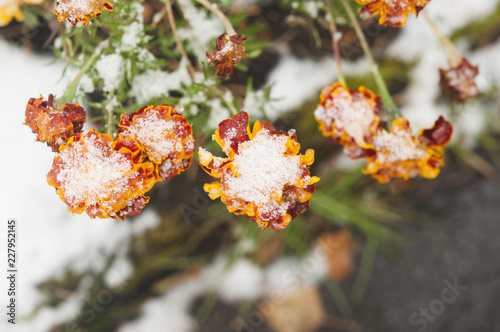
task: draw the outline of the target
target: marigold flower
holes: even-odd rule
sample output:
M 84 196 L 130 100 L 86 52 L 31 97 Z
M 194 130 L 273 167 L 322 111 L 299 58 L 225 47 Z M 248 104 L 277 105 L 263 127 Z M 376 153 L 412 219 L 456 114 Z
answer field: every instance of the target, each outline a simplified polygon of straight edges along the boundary
M 61 110 L 55 109 L 53 103 L 54 97 L 50 94 L 46 102 L 41 95 L 40 98 L 31 98 L 26 107 L 25 114 L 26 118 L 24 124 L 29 126 L 37 136 L 37 141 L 44 142 L 55 152 L 59 152 L 59 146 L 66 143 L 71 137 L 82 130 L 83 125 L 86 121 L 86 111 L 77 103 L 70 104 L 66 103 Z
M 0 27 L 6 26 L 15 18 L 19 22 L 24 21 L 24 16 L 20 7 L 25 4 L 32 5 L 37 5 L 43 3 L 44 0 L 6 0 L 0 7 Z
M 473 66 L 463 57 L 459 65 L 448 70 L 440 69 L 440 83 L 454 101 L 461 103 L 463 103 L 468 99 L 473 99 L 479 92 L 479 91 L 473 79 L 478 75 L 479 70 L 477 66 Z
M 126 215 L 134 215 L 139 213 L 149 199 L 143 195 L 156 183 L 155 166 L 150 162 L 137 162 L 133 160 L 133 152 L 122 147 L 117 151 L 116 142 L 114 142 L 110 135 L 98 133 L 92 129 L 86 134 L 78 133 L 69 140 L 67 144 L 61 146 L 60 153 L 55 156 L 51 170 L 47 175 L 47 180 L 50 185 L 56 188 L 56 192 L 67 205 L 70 212 L 80 214 L 85 212 L 91 217 L 124 219 Z
M 222 78 L 225 78 L 232 75 L 234 71 L 234 67 L 235 63 L 239 63 L 242 58 L 247 55 L 245 52 L 245 44 L 242 42 L 248 38 L 240 34 L 236 34 L 231 36 L 226 32 L 217 38 L 216 43 L 216 51 L 212 51 L 206 52 L 206 56 L 208 65 L 214 63 L 217 71 L 217 75 Z
M 134 156 L 141 160 L 145 158 L 155 163 L 157 175 L 163 180 L 169 179 L 189 168 L 194 154 L 194 139 L 192 129 L 187 120 L 169 105 L 164 104 L 157 106 L 149 105 L 131 114 L 122 114 L 119 126 L 119 134 L 117 138 L 117 144 L 120 146 L 130 147 L 136 140 L 139 144 L 141 150 L 134 150 Z
M 319 130 L 333 142 L 341 144 L 345 146 L 344 152 L 352 158 L 358 158 L 372 153 L 373 145 L 373 136 L 380 124 L 379 112 L 381 103 L 380 95 L 376 95 L 370 90 L 364 87 L 359 87 L 358 90 L 351 90 L 345 87 L 343 83 L 336 83 L 331 86 L 324 88 L 320 96 L 320 103 L 317 107 L 314 113 L 315 117 L 319 124 Z
M 430 179 L 434 178 L 440 173 L 440 167 L 444 165 L 443 148 L 448 143 L 451 137 L 453 129 L 452 125 L 441 116 L 435 123 L 432 128 L 421 130 L 416 136 L 412 135 L 408 120 L 402 118 L 394 119 L 390 133 L 381 128 L 374 138 L 374 149 L 376 153 L 372 157 L 367 157 L 368 163 L 366 169 L 362 171 L 365 174 L 370 174 L 381 183 L 389 182 L 394 177 L 398 177 L 407 180 L 416 176 L 420 176 Z
M 200 164 L 204 170 L 212 176 L 222 180 L 204 185 L 204 190 L 209 193 L 211 199 L 221 198 L 230 212 L 246 216 L 258 224 L 261 229 L 272 228 L 276 230 L 284 230 L 293 218 L 307 210 L 309 202 L 319 178 L 310 176 L 309 167 L 314 161 L 314 150 L 308 149 L 304 155 L 299 154 L 300 147 L 294 130 L 278 133 L 272 124 L 266 121 L 257 121 L 251 132 L 249 126 L 249 115 L 245 112 L 240 112 L 230 119 L 221 122 L 213 137 L 228 157 L 226 158 L 215 157 L 203 148 L 199 148 Z
M 405 25 L 407 21 L 409 13 L 412 13 L 416 15 L 428 4 L 430 0 L 356 0 L 358 4 L 365 6 L 359 10 L 362 16 L 372 16 L 378 14 L 380 15 L 379 21 L 379 25 L 389 25 L 393 27 L 400 27 Z
M 103 0 L 56 0 L 56 7 L 55 12 L 57 15 L 58 21 L 63 21 L 66 19 L 75 26 L 79 21 L 83 23 L 84 26 L 89 26 L 91 18 L 98 17 L 101 15 L 101 7 L 109 11 L 113 11 L 113 7 L 110 2 Z

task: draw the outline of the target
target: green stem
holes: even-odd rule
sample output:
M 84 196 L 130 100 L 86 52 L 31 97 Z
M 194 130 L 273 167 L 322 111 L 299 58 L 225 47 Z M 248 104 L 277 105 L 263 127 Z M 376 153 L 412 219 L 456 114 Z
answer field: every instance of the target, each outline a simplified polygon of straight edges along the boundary
M 375 79 L 375 82 L 379 91 L 381 95 L 383 104 L 393 119 L 397 118 L 402 116 L 399 110 L 394 103 L 391 97 L 387 87 L 372 54 L 355 14 L 350 6 L 347 2 L 347 0 L 341 0 L 344 7 L 353 25 L 356 34 L 359 40 L 364 53 L 368 60 L 369 61 L 372 73 Z
M 93 63 L 105 48 L 109 47 L 109 40 L 105 40 L 98 45 L 92 55 L 84 65 L 76 76 L 69 85 L 66 90 L 62 96 L 58 101 L 64 105 L 66 103 L 70 103 L 74 101 L 77 88 L 81 78 L 89 69 Z
M 329 17 L 329 23 L 332 39 L 332 44 L 335 56 L 335 58 L 338 74 L 338 81 L 342 83 L 346 86 L 346 82 L 341 65 L 340 53 L 339 48 L 338 42 L 336 37 L 337 31 L 335 22 L 330 1 L 331 0 L 326 0 L 326 5 Z
M 374 238 L 370 239 L 370 237 L 365 244 L 363 252 L 360 266 L 360 270 L 356 278 L 351 295 L 351 299 L 355 302 L 359 303 L 362 299 L 371 274 L 373 269 L 374 263 L 376 256 L 378 244 L 378 239 Z

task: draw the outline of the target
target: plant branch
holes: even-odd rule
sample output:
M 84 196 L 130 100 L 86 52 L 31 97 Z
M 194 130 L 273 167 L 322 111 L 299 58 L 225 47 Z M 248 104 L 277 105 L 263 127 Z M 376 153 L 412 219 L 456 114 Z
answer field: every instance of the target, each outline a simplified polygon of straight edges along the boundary
M 391 97 L 387 87 L 382 76 L 379 71 L 378 66 L 375 61 L 367 42 L 359 23 L 352 9 L 346 0 L 341 0 L 344 7 L 353 25 L 356 34 L 359 40 L 364 53 L 368 60 L 369 61 L 372 73 L 374 76 L 377 87 L 382 97 L 382 101 L 392 118 L 397 118 L 402 116 L 399 110 L 394 103 Z
M 432 29 L 434 33 L 438 38 L 441 44 L 444 49 L 448 59 L 448 62 L 451 68 L 454 68 L 461 64 L 463 58 L 462 54 L 458 51 L 452 42 L 439 30 L 435 24 L 430 18 L 424 10 L 421 14 L 428 23 Z
M 179 37 L 178 34 L 173 13 L 172 8 L 172 4 L 171 0 L 167 0 L 165 5 L 167 11 L 167 15 L 172 32 L 177 46 L 183 58 L 186 60 L 188 68 L 191 78 L 194 78 L 194 76 L 196 72 L 195 68 L 193 67 L 183 46 Z
M 346 85 L 345 77 L 342 70 L 341 63 L 339 47 L 337 37 L 337 32 L 336 25 L 335 23 L 330 0 L 326 0 L 326 4 L 328 15 L 328 19 L 331 33 L 332 37 L 332 45 L 334 52 L 338 75 L 338 80 L 345 85 Z
M 209 2 L 210 1 L 204 0 L 197 0 L 199 3 L 209 10 L 215 15 L 219 18 L 224 25 L 227 33 L 231 36 L 236 34 L 236 32 L 229 20 L 220 10 L 217 5 Z

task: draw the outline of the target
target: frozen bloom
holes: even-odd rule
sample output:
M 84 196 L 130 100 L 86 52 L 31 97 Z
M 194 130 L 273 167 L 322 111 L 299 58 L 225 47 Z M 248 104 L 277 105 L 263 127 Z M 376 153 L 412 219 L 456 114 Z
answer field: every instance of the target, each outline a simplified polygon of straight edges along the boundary
M 7 26 L 14 18 L 19 22 L 24 21 L 24 16 L 20 7 L 22 5 L 37 5 L 43 3 L 44 0 L 7 0 L 0 4 L 0 27 Z
M 201 147 L 199 151 L 200 164 L 204 170 L 212 176 L 222 180 L 204 185 L 204 190 L 209 193 L 211 199 L 221 198 L 230 212 L 246 216 L 258 224 L 261 229 L 272 228 L 276 230 L 283 230 L 298 215 L 306 211 L 309 205 L 309 201 L 315 189 L 315 184 L 320 178 L 310 176 L 309 167 L 314 162 L 314 153 L 313 149 L 308 149 L 304 155 L 299 154 L 300 147 L 294 130 L 278 133 L 272 124 L 266 121 L 257 121 L 251 132 L 249 126 L 249 115 L 245 112 L 240 112 L 230 119 L 221 122 L 213 137 L 225 153 L 227 158 L 216 157 Z
M 116 144 L 110 135 L 98 133 L 92 129 L 86 134 L 79 133 L 71 138 L 66 145 L 61 146 L 60 152 L 54 159 L 51 170 L 47 176 L 48 184 L 56 188 L 57 195 L 67 204 L 70 212 L 80 214 L 85 211 L 91 218 L 111 218 L 122 219 L 128 214 L 134 215 L 139 213 L 149 199 L 143 195 L 156 183 L 155 174 L 155 166 L 150 162 L 138 162 L 134 160 L 132 152 L 122 147 L 117 151 Z
M 364 87 L 359 87 L 358 90 L 351 90 L 345 87 L 343 83 L 336 83 L 331 86 L 324 88 L 320 96 L 320 103 L 317 107 L 314 113 L 315 117 L 319 124 L 319 130 L 334 143 L 338 143 L 344 145 L 346 154 L 352 158 L 358 158 L 367 154 L 373 147 L 373 137 L 379 126 L 380 122 L 379 113 L 381 102 L 380 96 L 375 94 L 370 90 Z
M 55 14 L 56 12 L 59 21 L 67 20 L 75 26 L 78 21 L 82 22 L 84 26 L 88 26 L 91 18 L 98 17 L 101 15 L 101 8 L 111 11 L 113 11 L 113 7 L 109 1 L 103 0 L 57 0 L 56 5 Z
M 378 14 L 380 15 L 379 22 L 380 25 L 389 25 L 393 27 L 400 27 L 405 25 L 407 21 L 409 13 L 417 15 L 431 0 L 356 0 L 358 4 L 363 5 L 363 8 L 359 9 L 362 16 L 370 16 Z
M 432 128 L 422 130 L 416 135 L 412 134 L 408 120 L 403 118 L 399 118 L 393 121 L 390 133 L 383 129 L 379 130 L 374 138 L 374 147 L 375 155 L 366 157 L 368 162 L 367 166 L 363 173 L 372 175 L 372 177 L 383 183 L 389 182 L 393 177 L 397 177 L 407 180 L 414 177 L 419 176 L 430 179 L 434 178 L 440 173 L 440 167 L 444 166 L 443 147 L 448 143 L 451 138 L 453 128 L 451 124 L 441 116 L 435 123 Z
M 440 69 L 440 83 L 454 101 L 461 103 L 464 103 L 467 99 L 471 99 L 475 98 L 479 91 L 473 79 L 478 75 L 478 66 L 472 66 L 464 57 L 459 65 L 448 70 Z
M 187 120 L 169 105 L 164 104 L 156 106 L 149 105 L 131 114 L 122 114 L 119 126 L 119 134 L 116 141 L 129 147 L 128 142 L 138 141 L 140 147 L 142 158 L 146 158 L 154 163 L 159 177 L 163 180 L 169 179 L 189 168 L 194 152 L 194 139 L 192 129 Z
M 232 75 L 234 71 L 234 64 L 239 63 L 242 58 L 247 55 L 245 52 L 245 44 L 242 43 L 247 37 L 240 34 L 236 34 L 231 36 L 226 33 L 218 37 L 216 41 L 216 51 L 210 51 L 206 53 L 206 57 L 208 65 L 214 63 L 217 71 L 217 75 L 222 78 L 225 78 Z
M 83 124 L 86 122 L 86 113 L 82 107 L 77 103 L 67 103 L 60 109 L 54 108 L 54 96 L 50 94 L 46 102 L 41 95 L 40 98 L 31 98 L 26 106 L 25 115 L 26 116 L 24 124 L 29 126 L 33 132 L 37 137 L 37 141 L 44 142 L 51 147 L 54 152 L 58 152 L 60 145 L 64 144 L 74 135 L 82 131 Z

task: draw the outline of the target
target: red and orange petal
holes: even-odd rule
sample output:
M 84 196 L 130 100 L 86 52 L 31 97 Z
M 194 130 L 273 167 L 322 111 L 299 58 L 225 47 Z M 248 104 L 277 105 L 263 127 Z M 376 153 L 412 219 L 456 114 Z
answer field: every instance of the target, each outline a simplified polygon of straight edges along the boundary
M 417 15 L 431 0 L 356 0 L 358 4 L 363 5 L 363 8 L 359 9 L 362 16 L 371 16 L 379 14 L 380 16 L 379 21 L 379 25 L 388 25 L 394 27 L 400 27 L 405 25 L 407 21 L 409 13 Z
M 25 115 L 25 120 L 24 124 L 29 126 L 33 133 L 37 134 L 37 141 L 44 142 L 51 147 L 54 152 L 58 152 L 60 145 L 64 144 L 74 135 L 82 131 L 83 124 L 86 122 L 86 113 L 83 108 L 76 103 L 72 104 L 66 103 L 61 110 L 55 109 L 53 105 L 53 95 L 50 95 L 46 102 L 41 95 L 40 98 L 31 98 L 26 106 Z
M 299 155 L 300 146 L 294 131 L 278 133 L 272 124 L 266 121 L 257 121 L 251 132 L 249 126 L 249 118 L 247 113 L 241 111 L 232 118 L 221 122 L 218 129 L 213 137 L 226 154 L 228 158 L 220 158 L 201 148 L 199 152 L 200 164 L 204 170 L 212 176 L 222 180 L 204 185 L 204 190 L 208 192 L 211 199 L 221 198 L 230 212 L 246 216 L 258 224 L 261 229 L 272 228 L 276 230 L 283 230 L 296 216 L 305 212 L 309 205 L 309 201 L 315 189 L 315 184 L 320 178 L 310 176 L 309 167 L 314 161 L 314 153 L 313 149 L 308 149 L 304 155 Z
M 380 123 L 379 113 L 381 104 L 380 95 L 376 95 L 370 90 L 362 86 L 355 90 L 351 90 L 345 87 L 343 83 L 336 83 L 331 86 L 324 88 L 320 96 L 320 103 L 317 107 L 314 113 L 315 117 L 319 124 L 319 129 L 323 134 L 335 143 L 352 146 L 352 144 L 362 149 L 373 149 L 373 136 L 379 127 Z
M 169 105 L 164 104 L 156 106 L 149 105 L 131 114 L 122 114 L 119 126 L 120 127 L 117 142 L 118 146 L 126 145 L 134 145 L 135 141 L 139 143 L 140 151 L 134 150 L 134 158 L 141 160 L 151 160 L 155 165 L 157 175 L 160 181 L 169 179 L 189 168 L 194 154 L 194 138 L 191 126 L 185 118 Z
M 47 175 L 48 184 L 55 188 L 58 195 L 67 205 L 70 212 L 80 214 L 85 212 L 91 217 L 124 219 L 127 214 L 135 215 L 139 213 L 148 200 L 143 194 L 153 187 L 156 181 L 154 164 L 150 162 L 134 162 L 133 158 L 134 152 L 122 147 L 118 148 L 110 135 L 98 133 L 92 129 L 86 134 L 78 133 L 69 140 L 67 144 L 61 146 L 60 153 L 55 156 L 51 170 Z
M 239 63 L 242 58 L 247 55 L 245 52 L 245 44 L 242 42 L 248 38 L 240 34 L 237 34 L 230 36 L 227 32 L 218 37 L 216 41 L 216 51 L 212 51 L 206 52 L 206 57 L 208 65 L 214 63 L 217 74 L 220 78 L 225 78 L 232 75 L 234 71 L 234 67 L 235 63 Z
M 479 91 L 473 79 L 478 75 L 479 70 L 477 66 L 472 66 L 464 57 L 458 66 L 448 70 L 440 69 L 440 83 L 449 94 L 452 100 L 459 103 L 463 103 L 468 99 L 473 99 L 478 95 Z
M 367 166 L 363 173 L 371 175 L 381 183 L 388 183 L 394 176 L 406 180 L 418 176 L 430 179 L 434 178 L 440 173 L 440 167 L 444 166 L 443 147 L 450 141 L 453 129 L 451 124 L 441 116 L 435 123 L 432 128 L 421 130 L 417 136 L 412 134 L 408 120 L 402 118 L 394 119 L 390 133 L 383 129 L 379 130 L 374 139 L 375 155 L 366 158 L 368 162 Z
M 113 11 L 113 7 L 110 2 L 103 0 L 57 0 L 55 12 L 59 21 L 64 21 L 66 18 L 71 24 L 75 25 L 79 22 L 82 22 L 84 26 L 89 26 L 91 18 L 98 17 L 101 15 L 101 8 L 105 9 L 109 11 Z

